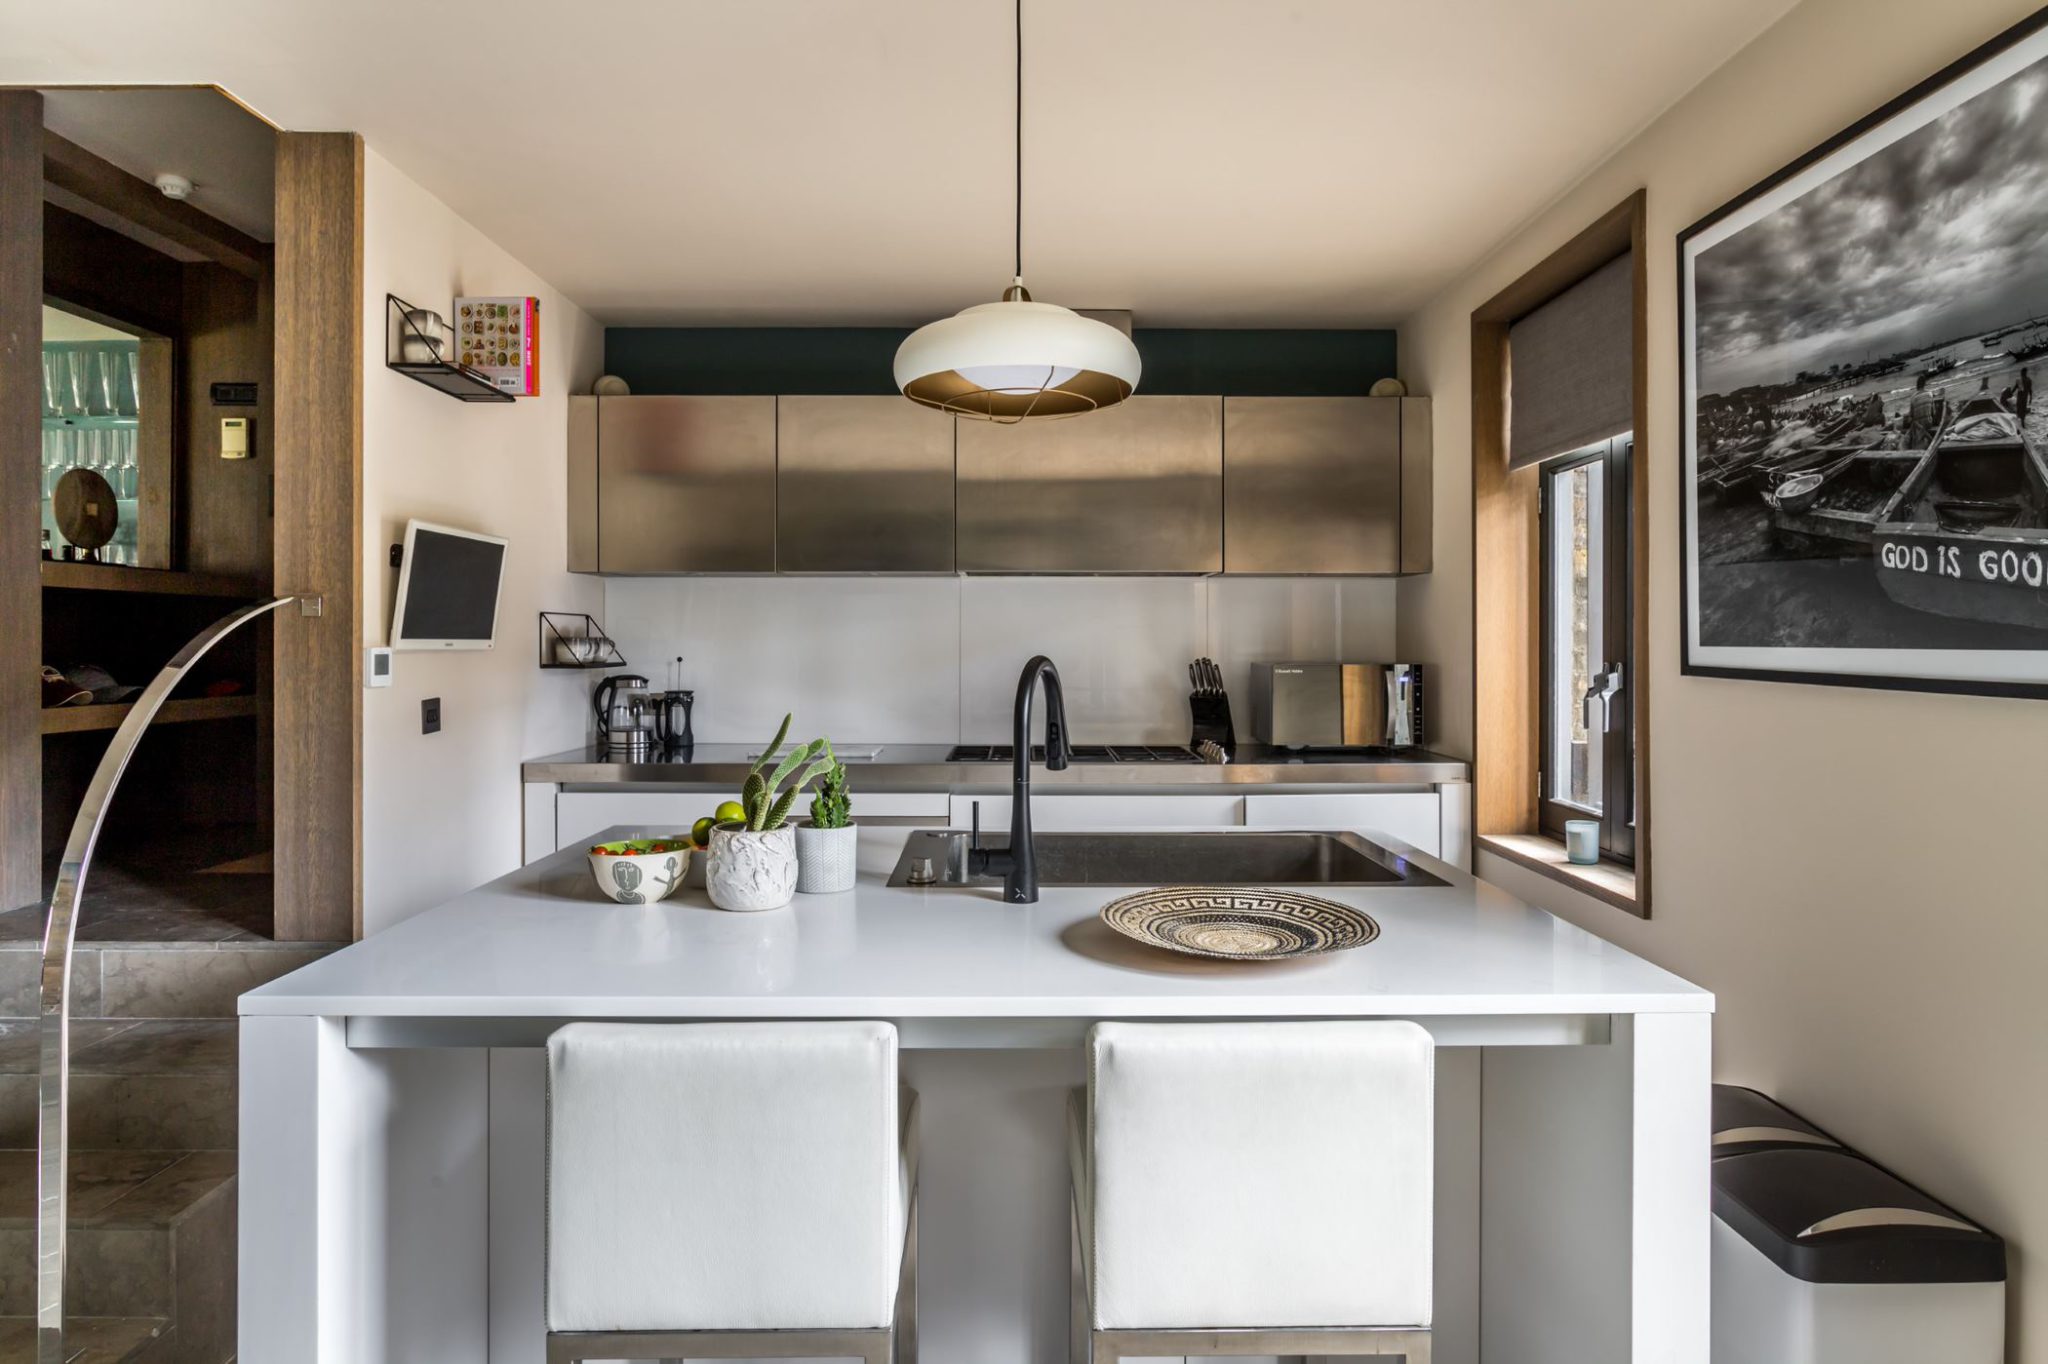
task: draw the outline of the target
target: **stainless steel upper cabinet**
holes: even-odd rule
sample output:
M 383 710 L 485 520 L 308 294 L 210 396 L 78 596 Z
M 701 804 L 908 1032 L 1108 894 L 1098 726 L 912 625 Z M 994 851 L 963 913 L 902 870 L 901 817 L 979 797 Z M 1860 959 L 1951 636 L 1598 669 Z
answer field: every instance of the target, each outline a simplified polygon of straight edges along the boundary
M 1396 574 L 1402 572 L 1402 398 L 1354 398 L 1231 397 L 1224 401 L 1225 503 L 1225 571 L 1234 574 Z
M 568 400 L 569 414 L 566 504 L 568 517 L 567 571 L 593 573 L 599 571 L 598 538 L 598 405 L 601 400 L 593 396 L 571 395 Z
M 964 419 L 958 423 L 958 560 L 961 571 L 1032 573 L 1212 573 L 1222 569 L 1222 399 L 1212 396 L 1140 396 L 1108 409 L 1070 419 L 1002 425 Z
M 779 400 L 776 569 L 786 573 L 952 573 L 955 569 L 954 480 L 954 421 L 949 415 L 891 396 L 783 396 Z
M 771 396 L 628 396 L 597 398 L 597 559 L 601 573 L 771 573 L 775 567 L 776 503 L 776 399 Z

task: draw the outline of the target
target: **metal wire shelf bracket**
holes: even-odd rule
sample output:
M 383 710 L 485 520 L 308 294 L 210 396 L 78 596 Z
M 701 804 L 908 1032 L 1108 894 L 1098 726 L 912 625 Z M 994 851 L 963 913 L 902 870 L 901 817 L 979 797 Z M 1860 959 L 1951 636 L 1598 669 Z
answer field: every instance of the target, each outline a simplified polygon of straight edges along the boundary
M 40 1027 L 38 1107 L 37 1364 L 64 1364 L 64 1308 L 68 1159 L 68 985 L 76 930 L 90 863 L 108 805 L 134 751 L 156 713 L 193 664 L 234 631 L 292 601 L 300 601 L 302 616 L 319 616 L 321 601 L 318 596 L 292 594 L 239 608 L 210 625 L 185 645 L 142 691 L 117 729 L 91 780 L 70 831 L 47 914 L 40 961 Z

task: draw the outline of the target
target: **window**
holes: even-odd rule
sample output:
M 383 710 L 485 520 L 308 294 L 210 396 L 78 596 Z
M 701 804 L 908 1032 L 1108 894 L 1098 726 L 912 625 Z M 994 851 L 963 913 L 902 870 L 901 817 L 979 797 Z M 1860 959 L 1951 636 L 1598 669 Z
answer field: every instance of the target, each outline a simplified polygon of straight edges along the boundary
M 1567 819 L 1598 819 L 1603 856 L 1631 862 L 1635 853 L 1634 706 L 1628 663 L 1632 655 L 1632 531 L 1628 482 L 1634 438 L 1625 435 L 1553 458 L 1540 466 L 1539 538 L 1541 562 L 1539 811 L 1542 830 L 1562 838 Z
M 1644 446 L 1638 445 L 1648 416 L 1642 378 L 1648 365 L 1646 194 L 1637 190 L 1473 310 L 1471 390 L 1474 644 L 1473 825 L 1477 848 L 1634 915 L 1649 917 L 1654 854 L 1648 678 L 1641 666 L 1647 633 Z M 1569 865 L 1561 837 L 1567 820 L 1598 820 L 1605 855 L 1595 867 Z

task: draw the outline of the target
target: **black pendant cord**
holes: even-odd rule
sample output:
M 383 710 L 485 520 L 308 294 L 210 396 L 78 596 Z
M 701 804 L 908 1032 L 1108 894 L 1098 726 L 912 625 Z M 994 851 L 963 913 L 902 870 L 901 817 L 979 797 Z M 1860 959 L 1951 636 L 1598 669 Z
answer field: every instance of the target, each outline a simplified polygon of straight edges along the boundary
M 1015 279 L 1022 281 L 1022 211 L 1023 177 L 1022 159 L 1023 151 L 1023 47 L 1022 0 L 1015 0 L 1015 61 L 1016 67 L 1015 90 L 1015 186 L 1014 205 Z

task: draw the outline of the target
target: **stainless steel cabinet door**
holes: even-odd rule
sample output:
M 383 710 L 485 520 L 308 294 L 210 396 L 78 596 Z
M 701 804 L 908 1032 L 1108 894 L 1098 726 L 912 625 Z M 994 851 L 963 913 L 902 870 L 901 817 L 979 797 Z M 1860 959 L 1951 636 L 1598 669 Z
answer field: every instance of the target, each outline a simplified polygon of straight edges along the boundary
M 596 573 L 600 568 L 598 547 L 598 411 L 599 397 L 572 395 L 568 398 L 569 416 L 566 503 L 568 519 L 567 568 L 570 572 Z
M 604 573 L 772 572 L 775 568 L 776 492 L 775 484 L 776 400 L 771 396 L 630 396 L 598 398 L 598 562 Z
M 1225 508 L 1225 572 L 1236 574 L 1395 574 L 1401 572 L 1401 398 L 1340 398 L 1234 397 L 1224 400 Z
M 1222 399 L 1211 396 L 1140 396 L 1108 409 L 1071 419 L 1003 425 L 963 419 L 958 426 L 958 558 L 962 571 L 1034 573 L 1211 573 L 1222 569 Z
M 785 396 L 778 399 L 776 569 L 786 573 L 950 573 L 954 571 L 954 420 L 949 415 L 891 396 Z

